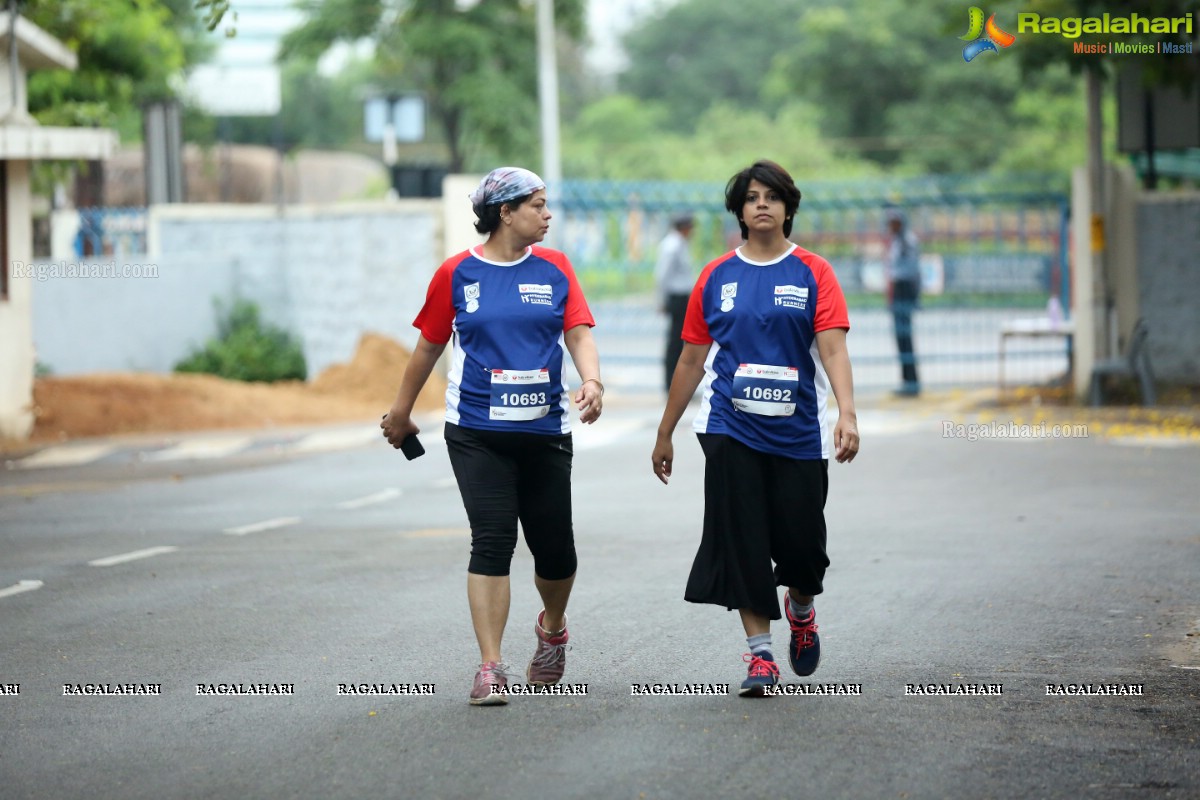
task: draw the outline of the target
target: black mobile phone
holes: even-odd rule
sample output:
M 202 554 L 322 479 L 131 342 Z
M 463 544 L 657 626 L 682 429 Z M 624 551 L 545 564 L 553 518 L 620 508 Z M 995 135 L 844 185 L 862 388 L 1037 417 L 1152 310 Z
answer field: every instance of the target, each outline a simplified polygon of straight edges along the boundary
M 416 434 L 409 434 L 402 442 L 400 448 L 407 460 L 412 460 L 425 454 L 425 450 L 418 438 Z

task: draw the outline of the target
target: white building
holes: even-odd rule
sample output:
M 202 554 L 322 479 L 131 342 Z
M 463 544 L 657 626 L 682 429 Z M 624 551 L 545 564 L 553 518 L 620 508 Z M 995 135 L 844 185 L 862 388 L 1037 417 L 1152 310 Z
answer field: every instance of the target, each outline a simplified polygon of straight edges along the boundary
M 0 266 L 0 438 L 26 438 L 33 428 L 32 399 L 35 358 L 32 337 L 32 290 L 35 282 L 24 270 L 33 259 L 30 183 L 31 164 L 39 160 L 108 159 L 116 143 L 115 133 L 108 130 L 42 127 L 29 115 L 26 88 L 27 72 L 37 69 L 76 69 L 77 57 L 59 41 L 21 16 L 0 12 Z

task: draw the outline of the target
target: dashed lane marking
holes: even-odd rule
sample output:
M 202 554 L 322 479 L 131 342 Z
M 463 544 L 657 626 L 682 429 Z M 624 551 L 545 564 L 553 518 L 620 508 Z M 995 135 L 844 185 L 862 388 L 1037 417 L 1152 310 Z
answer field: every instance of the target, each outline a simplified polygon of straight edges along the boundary
M 431 528 L 406 532 L 403 537 L 413 539 L 453 537 L 465 537 L 470 535 L 470 530 L 463 528 Z
M 97 460 L 112 452 L 117 448 L 111 444 L 98 444 L 96 445 L 66 445 L 50 447 L 15 462 L 15 466 L 21 469 L 32 469 L 71 466 L 76 466 Z
M 40 580 L 22 580 L 14 585 L 0 590 L 0 598 L 7 597 L 42 588 L 45 584 Z
M 347 449 L 365 444 L 383 441 L 381 433 L 377 428 L 357 428 L 348 430 L 321 431 L 305 436 L 288 449 L 295 452 L 321 452 L 333 450 Z
M 173 546 L 158 546 L 98 559 L 88 562 L 90 566 L 107 567 L 177 551 L 180 548 Z
M 147 461 L 193 460 L 223 458 L 237 453 L 251 446 L 254 440 L 247 436 L 236 436 L 186 440 L 172 447 L 156 451 L 144 453 L 142 457 Z
M 375 504 L 386 502 L 402 495 L 402 490 L 395 488 L 388 488 L 370 495 L 355 499 L 341 502 L 336 504 L 336 508 L 347 510 L 356 509 Z
M 298 517 L 280 517 L 246 525 L 224 529 L 224 534 L 235 535 L 243 535 L 275 529 L 297 524 L 302 520 Z

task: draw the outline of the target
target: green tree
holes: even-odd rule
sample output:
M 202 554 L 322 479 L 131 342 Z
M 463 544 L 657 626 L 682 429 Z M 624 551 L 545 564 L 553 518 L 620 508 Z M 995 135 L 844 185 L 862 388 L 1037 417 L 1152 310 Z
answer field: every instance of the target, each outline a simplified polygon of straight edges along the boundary
M 680 132 L 693 130 L 697 120 L 714 103 L 745 107 L 759 107 L 762 99 L 761 87 L 776 55 L 793 49 L 801 33 L 797 22 L 807 4 L 804 0 L 743 0 L 734 4 L 724 0 L 683 0 L 632 29 L 622 40 L 631 66 L 619 76 L 618 84 L 623 92 L 661 104 L 667 110 L 669 127 Z
M 281 49 L 281 61 L 297 57 L 317 58 L 336 42 L 372 38 L 375 44 L 381 91 L 418 91 L 426 97 L 432 119 L 448 150 L 448 168 L 454 172 L 487 158 L 514 158 L 528 164 L 536 160 L 537 145 L 535 17 L 533 5 L 522 0 L 485 0 L 469 6 L 452 0 L 407 0 L 396 9 L 377 0 L 305 0 L 301 6 L 308 14 L 306 23 L 285 37 Z M 580 39 L 583 28 L 583 0 L 556 0 L 556 21 L 567 36 Z
M 762 157 L 772 158 L 806 179 L 863 176 L 878 173 L 878 168 L 851 155 L 840 154 L 834 146 L 822 139 L 820 113 L 810 105 L 794 102 L 769 113 L 758 110 L 746 110 L 727 103 L 715 104 L 699 116 L 694 132 L 687 134 L 672 130 L 664 121 L 671 115 L 664 105 L 617 93 L 587 106 L 567 128 L 564 138 L 564 168 L 571 176 L 601 179 L 634 180 L 724 181 L 736 169 Z
M 23 16 L 67 44 L 79 56 L 79 67 L 76 71 L 56 70 L 32 72 L 28 84 L 30 110 L 39 121 L 49 125 L 115 127 L 124 141 L 141 139 L 140 105 L 174 96 L 173 81 L 188 64 L 204 58 L 206 51 L 198 18 L 188 0 L 143 0 L 132 4 L 122 0 L 35 0 L 22 9 Z

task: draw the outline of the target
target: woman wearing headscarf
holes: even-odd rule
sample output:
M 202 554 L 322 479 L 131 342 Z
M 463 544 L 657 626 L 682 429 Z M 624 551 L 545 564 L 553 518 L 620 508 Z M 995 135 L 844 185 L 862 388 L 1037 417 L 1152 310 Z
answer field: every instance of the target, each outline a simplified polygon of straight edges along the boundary
M 444 261 L 431 280 L 424 305 L 413 324 L 422 331 L 394 403 L 381 424 L 386 438 L 396 448 L 419 429 L 411 418 L 414 401 L 448 342 L 454 341 L 446 394 L 445 443 L 471 527 L 472 541 L 467 583 L 469 604 L 481 659 L 470 695 L 471 705 L 504 704 L 509 671 L 502 658 L 501 642 L 510 606 L 509 566 L 517 543 L 518 520 L 534 562 L 534 582 L 544 605 L 535 622 L 536 647 L 525 674 L 529 685 L 555 684 L 563 677 L 568 639 L 566 609 L 577 565 L 572 528 L 570 399 L 564 368 L 564 353 L 569 353 L 582 382 L 573 395 L 582 423 L 593 423 L 601 414 L 603 398 L 598 355 L 590 329 L 595 323 L 568 258 L 563 253 L 536 245 L 546 236 L 551 218 L 544 182 L 534 173 L 514 166 L 491 171 L 470 196 L 478 230 L 487 240 Z

